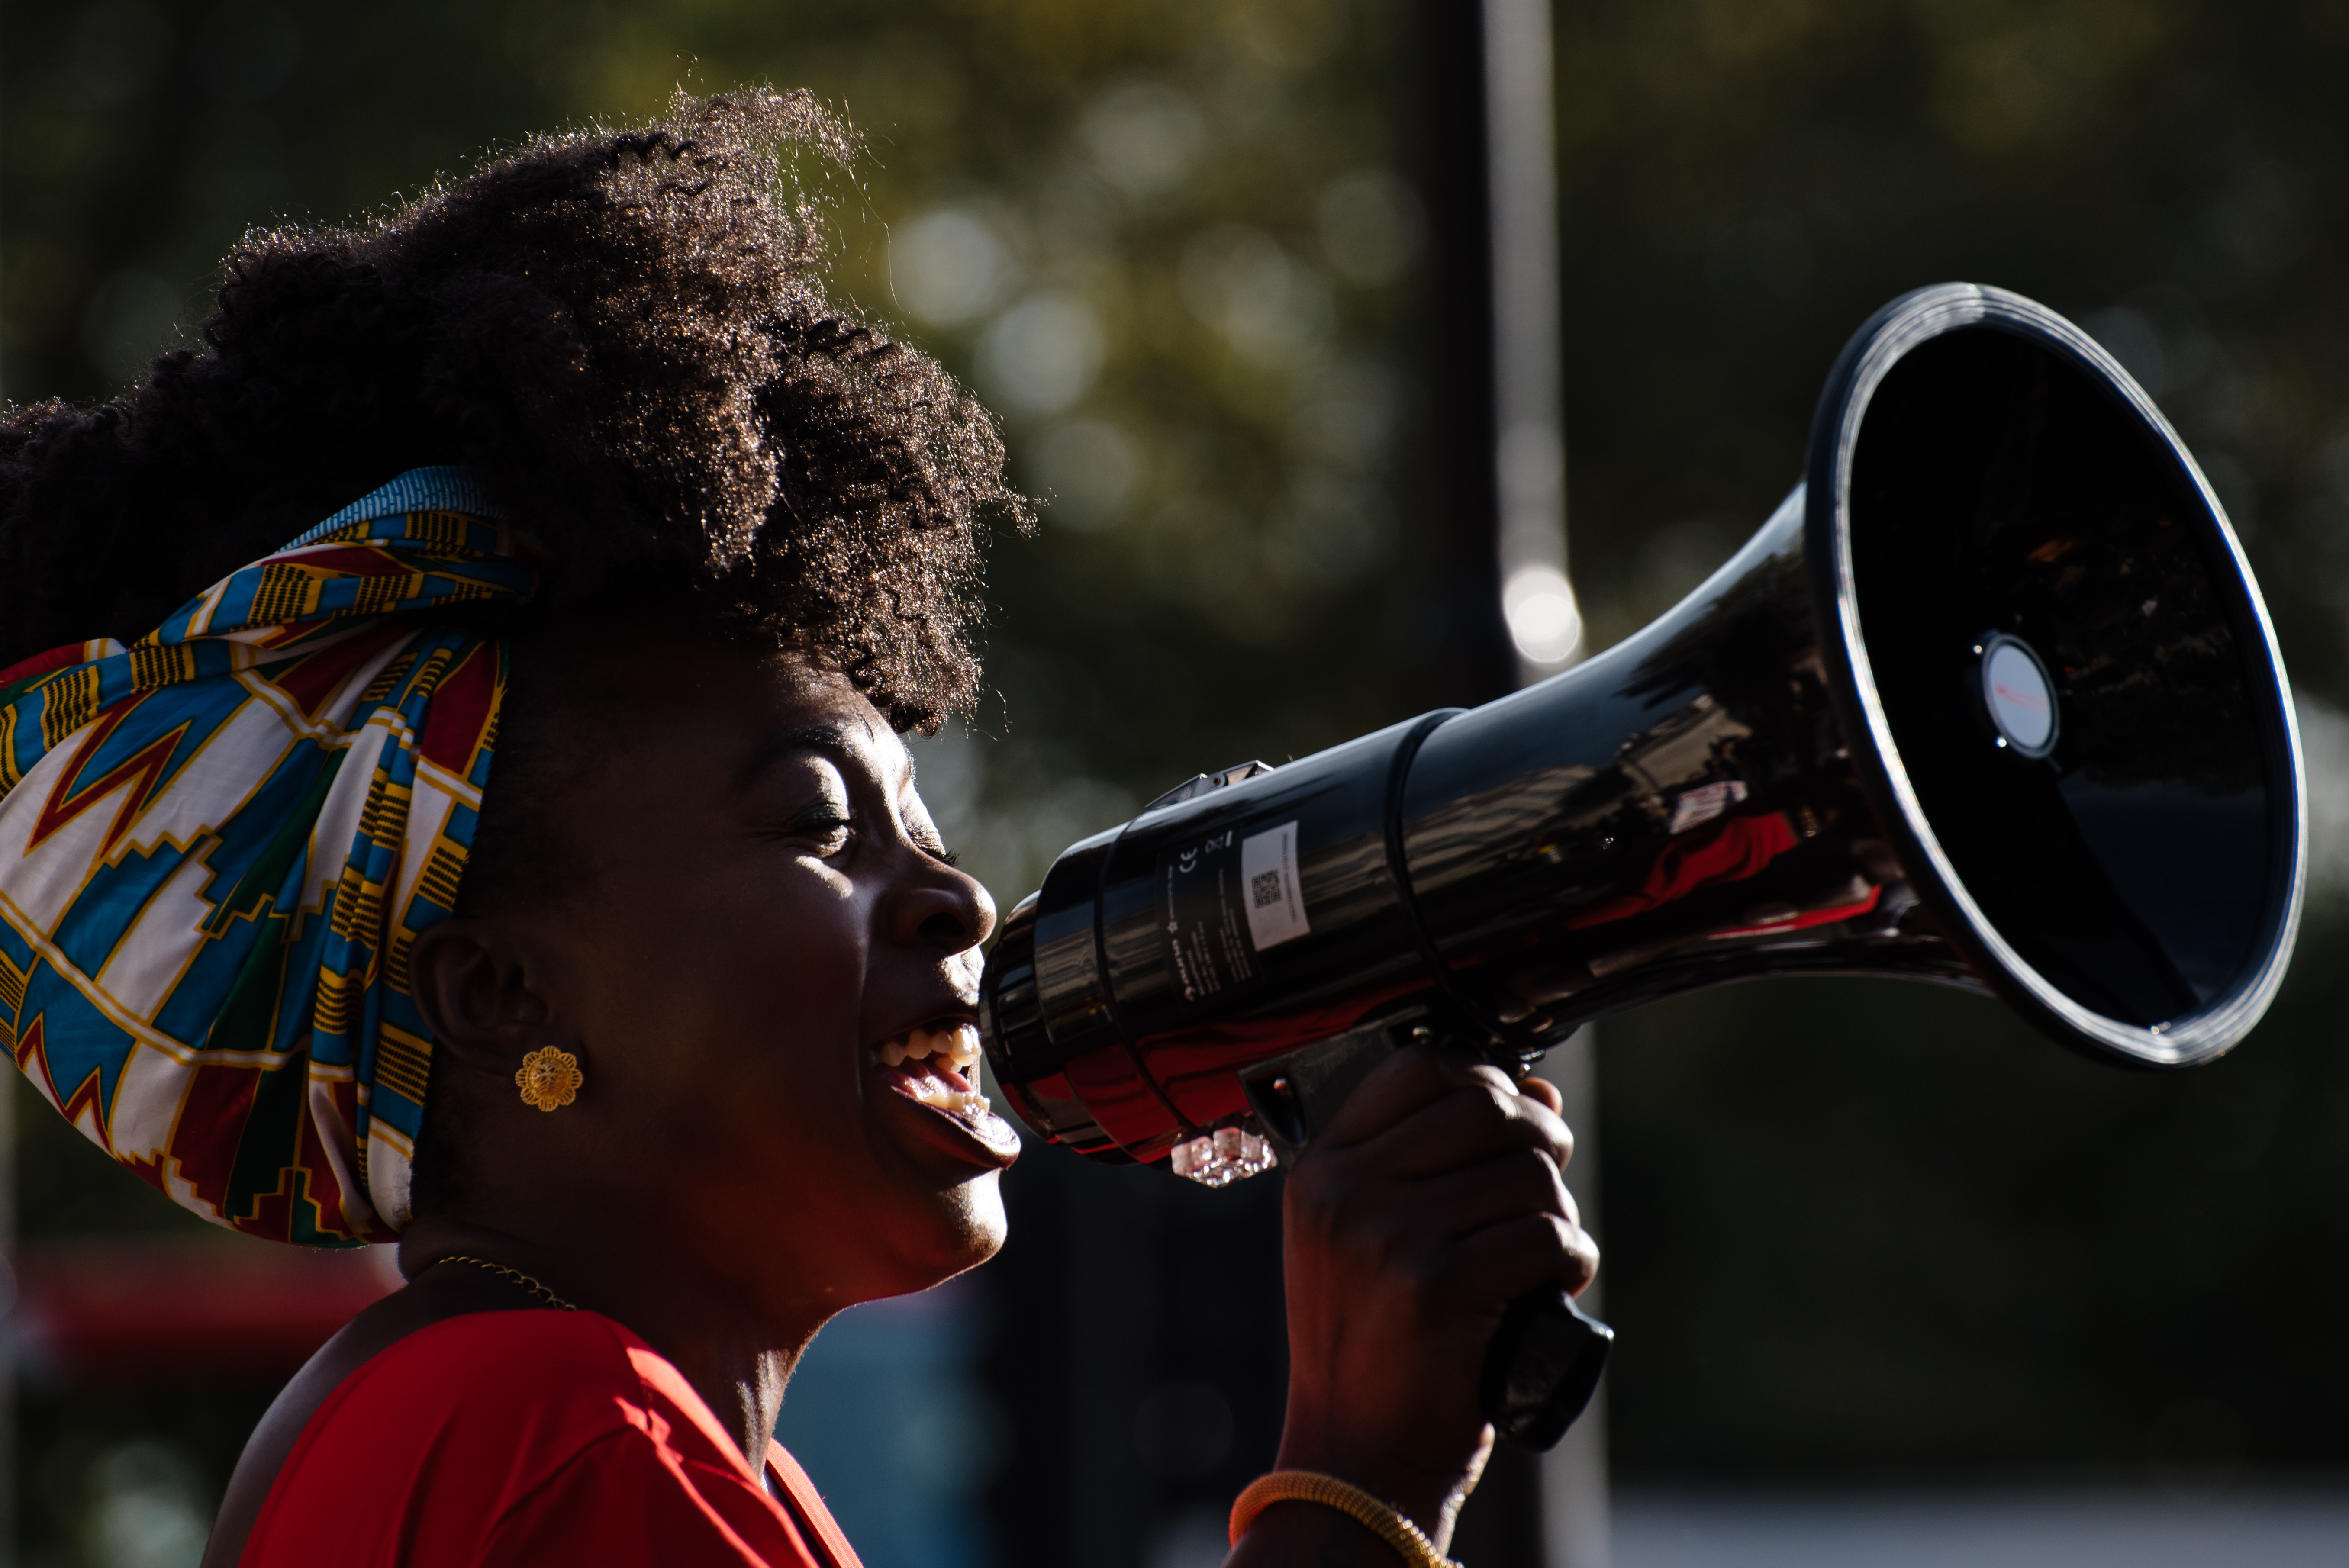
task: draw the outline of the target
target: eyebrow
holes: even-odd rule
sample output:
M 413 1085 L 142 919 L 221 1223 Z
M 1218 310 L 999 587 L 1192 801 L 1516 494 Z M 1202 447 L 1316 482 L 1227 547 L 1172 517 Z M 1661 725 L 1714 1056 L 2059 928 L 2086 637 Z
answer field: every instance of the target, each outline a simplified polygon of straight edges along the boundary
M 800 727 L 770 736 L 756 746 L 735 772 L 734 788 L 739 791 L 752 789 L 766 772 L 779 763 L 797 755 L 812 752 L 828 757 L 845 771 L 853 771 L 858 767 L 856 744 L 850 729 L 843 725 L 827 722 Z M 908 779 L 911 776 L 911 761 L 908 758 Z
M 809 751 L 825 755 L 845 769 L 851 762 L 853 748 L 847 730 L 838 724 L 822 723 L 797 727 L 769 736 L 754 748 L 736 771 L 735 786 L 738 790 L 751 789 L 771 768 L 788 758 Z

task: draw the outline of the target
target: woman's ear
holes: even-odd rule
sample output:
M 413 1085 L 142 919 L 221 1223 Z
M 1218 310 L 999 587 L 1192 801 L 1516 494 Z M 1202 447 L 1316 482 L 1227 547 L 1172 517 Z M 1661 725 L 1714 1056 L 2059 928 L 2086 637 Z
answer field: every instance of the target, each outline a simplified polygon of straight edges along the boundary
M 549 993 L 551 961 L 502 923 L 461 917 L 437 922 L 417 935 L 409 957 L 412 993 L 439 1046 L 463 1066 L 500 1077 L 510 1077 L 525 1053 L 551 1043 L 576 1048 L 575 1040 L 552 1038 L 554 1009 Z

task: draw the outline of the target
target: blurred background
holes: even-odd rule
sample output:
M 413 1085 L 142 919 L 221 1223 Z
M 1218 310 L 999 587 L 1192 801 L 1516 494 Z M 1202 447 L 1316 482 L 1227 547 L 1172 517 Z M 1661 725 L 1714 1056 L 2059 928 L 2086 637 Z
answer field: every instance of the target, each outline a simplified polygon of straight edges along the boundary
M 2313 913 L 2282 1000 L 2236 1056 L 2186 1076 L 2127 1075 L 2064 1056 L 1986 999 L 1869 983 L 1784 982 L 1690 997 L 1599 1025 L 1583 1194 L 1606 1252 L 1606 1312 L 1622 1335 L 1606 1399 L 1603 1494 L 1582 1494 L 1578 1567 L 1619 1564 L 2349 1561 L 2349 1057 L 2339 1052 L 2349 869 L 2349 2 L 2287 0 L 1562 0 L 1552 10 L 1567 515 L 1588 653 L 1635 631 L 1723 560 L 1797 478 L 1813 398 L 1842 340 L 1892 294 L 1953 277 L 2002 284 L 2073 315 L 2134 371 L 2193 446 L 2248 543 L 2300 693 L 2318 837 Z M 1499 615 L 1491 464 L 1473 446 L 1490 370 L 1472 6 L 1395 0 L 425 0 L 378 9 L 243 0 L 67 0 L 11 9 L 0 42 L 0 395 L 104 399 L 201 320 L 222 255 L 249 226 L 362 217 L 535 130 L 652 114 L 676 87 L 811 86 L 861 128 L 867 156 L 832 195 L 838 288 L 963 375 L 1002 415 L 1019 480 L 1047 502 L 1039 536 L 998 544 L 987 710 L 920 748 L 923 786 L 949 838 L 1008 908 L 1062 846 L 1204 768 L 1296 756 L 1429 707 L 1488 699 L 1517 678 Z M 1282 1379 L 1276 1176 L 1216 1192 L 1033 1147 L 1009 1181 L 1015 1234 L 1001 1261 L 939 1293 L 853 1312 L 828 1331 L 793 1387 L 783 1427 L 874 1568 L 1212 1564 L 1230 1497 L 1272 1458 Z M 28 1094 L 15 1096 L 14 1549 L 27 1565 L 191 1565 L 243 1437 L 288 1371 L 388 1278 L 379 1259 L 301 1255 L 207 1230 L 110 1165 Z M 1543 1561 L 1536 1474 L 1505 1464 L 1470 1507 L 1458 1555 L 1481 1568 Z

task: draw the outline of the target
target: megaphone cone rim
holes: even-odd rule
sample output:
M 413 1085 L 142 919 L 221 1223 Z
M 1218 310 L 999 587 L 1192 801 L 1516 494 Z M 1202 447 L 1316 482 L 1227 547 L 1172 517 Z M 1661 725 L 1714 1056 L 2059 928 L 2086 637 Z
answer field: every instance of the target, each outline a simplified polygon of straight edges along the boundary
M 2290 688 L 2269 613 L 2225 511 L 2193 456 L 2153 401 L 2109 353 L 2069 320 L 2027 298 L 1996 287 L 1959 283 L 1918 289 L 1889 304 L 1853 335 L 1828 377 L 1815 415 L 1806 474 L 1806 553 L 1818 604 L 1832 611 L 1833 635 L 1824 638 L 1830 694 L 1847 734 L 1868 742 L 1851 748 L 1863 780 L 1926 902 L 1954 942 L 2000 995 L 2047 1031 L 2090 1054 L 2150 1067 L 2185 1067 L 2213 1059 L 2240 1041 L 2262 1016 L 2282 984 L 2302 911 L 2307 871 L 2305 779 Z M 1922 343 L 1973 325 L 2010 332 L 2067 356 L 2099 378 L 2161 438 L 2200 496 L 2235 575 L 2240 634 L 2267 657 L 2275 679 L 2259 718 L 2273 789 L 2280 771 L 2291 780 L 2290 810 L 2271 812 L 2271 867 L 2260 957 L 2230 992 L 2191 1015 L 2147 1027 L 2113 1019 L 2081 1004 L 2041 975 L 2001 934 L 1968 890 L 1930 825 L 1898 748 L 1866 648 L 1852 549 L 1849 484 L 1857 439 L 1871 397 L 1896 364 Z

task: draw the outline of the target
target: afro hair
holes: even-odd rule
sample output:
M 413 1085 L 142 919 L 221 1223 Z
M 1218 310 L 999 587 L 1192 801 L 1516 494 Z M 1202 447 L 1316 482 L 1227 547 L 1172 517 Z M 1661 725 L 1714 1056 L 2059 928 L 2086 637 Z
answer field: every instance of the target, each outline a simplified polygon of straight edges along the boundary
M 160 355 L 139 388 L 94 409 L 49 401 L 0 414 L 0 664 L 98 634 L 135 640 L 201 589 L 410 467 L 466 463 L 556 561 L 536 617 L 592 604 L 617 588 L 841 671 L 900 727 L 926 728 L 975 702 L 981 547 L 991 521 L 1027 527 L 1030 509 L 1007 484 L 996 423 L 943 368 L 826 295 L 822 212 L 795 173 L 851 171 L 856 149 L 847 129 L 804 91 L 676 98 L 654 124 L 541 138 L 370 222 L 346 227 L 256 231 L 230 258 L 200 346 Z

